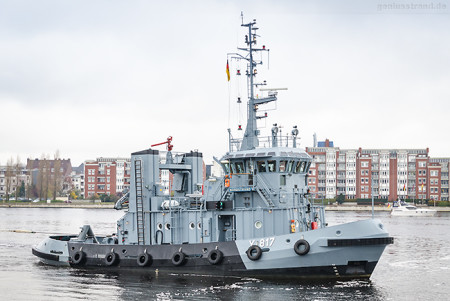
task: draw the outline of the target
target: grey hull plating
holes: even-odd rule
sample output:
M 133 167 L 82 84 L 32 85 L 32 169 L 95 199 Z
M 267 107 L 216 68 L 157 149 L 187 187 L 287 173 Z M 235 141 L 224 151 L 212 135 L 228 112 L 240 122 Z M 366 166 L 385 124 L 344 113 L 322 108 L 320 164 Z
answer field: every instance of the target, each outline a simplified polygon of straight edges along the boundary
M 88 244 L 80 242 L 64 242 L 49 238 L 47 243 L 33 249 L 33 253 L 40 258 L 45 264 L 66 265 L 83 268 L 101 267 L 110 269 L 133 268 L 142 270 L 157 269 L 162 272 L 189 273 L 220 275 L 267 277 L 332 278 L 339 278 L 370 277 L 384 249 L 392 240 L 383 229 L 379 220 L 367 220 L 295 234 L 285 235 L 267 239 L 263 238 L 246 241 L 223 242 L 198 244 L 164 245 L 148 245 Z M 294 245 L 298 239 L 303 239 L 309 242 L 310 248 L 308 253 L 302 256 L 295 254 Z M 246 250 L 257 241 L 261 245 L 262 255 L 259 260 L 250 260 Z M 213 265 L 208 259 L 208 254 L 214 250 L 220 250 L 223 254 L 223 260 Z M 173 257 L 178 251 L 186 255 L 185 261 L 177 267 L 173 261 Z M 139 266 L 138 257 L 145 253 L 149 255 L 151 259 L 146 266 Z M 370 235 L 363 238 L 350 235 L 357 229 L 362 229 Z M 74 263 L 75 253 L 83 251 L 86 259 L 80 263 Z M 108 264 L 105 258 L 112 252 L 117 254 L 117 260 L 112 264 Z M 62 255 L 52 254 L 50 249 Z M 53 250 L 58 247 L 62 249 Z

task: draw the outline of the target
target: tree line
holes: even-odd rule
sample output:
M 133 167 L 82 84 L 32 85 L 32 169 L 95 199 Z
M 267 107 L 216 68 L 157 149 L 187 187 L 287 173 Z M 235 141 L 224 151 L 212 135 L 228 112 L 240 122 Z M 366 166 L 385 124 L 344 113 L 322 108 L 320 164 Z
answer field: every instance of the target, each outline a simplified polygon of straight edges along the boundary
M 15 160 L 12 158 L 8 159 L 6 165 L 4 172 L 5 196 L 3 202 L 8 201 L 14 197 L 16 201 L 20 198 L 34 199 L 37 198 L 41 200 L 51 199 L 56 200 L 56 197 L 61 196 L 63 193 L 64 173 L 61 159 L 58 151 L 56 151 L 53 160 L 51 160 L 49 155 L 42 155 L 39 161 L 37 168 L 33 164 L 27 168 L 22 165 L 19 157 Z

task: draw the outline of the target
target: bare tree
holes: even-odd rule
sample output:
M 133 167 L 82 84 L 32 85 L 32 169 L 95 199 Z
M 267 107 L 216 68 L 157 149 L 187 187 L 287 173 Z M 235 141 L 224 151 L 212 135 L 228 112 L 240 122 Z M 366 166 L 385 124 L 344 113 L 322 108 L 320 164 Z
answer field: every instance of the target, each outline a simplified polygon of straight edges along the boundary
M 21 174 L 21 169 L 20 158 L 18 155 L 16 161 L 14 165 L 15 181 L 16 185 L 15 186 L 15 199 L 18 200 L 19 191 L 18 187 L 19 187 L 20 178 Z
M 49 188 L 50 176 L 50 163 L 48 159 L 48 155 L 45 155 L 43 153 L 39 162 L 39 177 L 38 181 L 39 191 L 39 199 L 42 200 L 46 200 L 48 197 Z
M 49 159 L 50 155 L 46 155 L 44 161 L 44 195 L 45 199 L 48 199 L 49 197 L 50 183 L 51 169 L 51 165 Z
M 43 200 L 44 181 L 44 160 L 45 158 L 43 154 L 42 153 L 41 158 L 39 161 L 38 172 L 38 179 L 37 183 L 38 187 L 39 200 Z
M 57 194 L 57 192 L 59 192 L 61 188 L 61 182 L 62 184 L 61 177 L 62 174 L 61 169 L 61 160 L 59 154 L 59 150 L 57 150 L 54 156 L 54 162 L 53 167 L 54 167 L 52 188 L 53 196 L 53 200 L 56 200 Z
M 9 201 L 9 196 L 12 185 L 14 174 L 13 160 L 11 157 L 7 162 L 5 174 L 5 183 L 6 197 L 6 201 Z

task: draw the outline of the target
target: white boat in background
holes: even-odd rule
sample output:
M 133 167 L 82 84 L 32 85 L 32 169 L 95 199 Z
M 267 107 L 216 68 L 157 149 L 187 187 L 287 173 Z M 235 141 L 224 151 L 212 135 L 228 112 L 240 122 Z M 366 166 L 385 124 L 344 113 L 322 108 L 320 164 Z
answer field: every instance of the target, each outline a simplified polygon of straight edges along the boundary
M 436 210 L 432 209 L 418 208 L 415 206 L 407 203 L 403 201 L 395 201 L 392 208 L 391 215 L 396 216 L 422 216 L 426 217 L 435 216 L 437 212 Z

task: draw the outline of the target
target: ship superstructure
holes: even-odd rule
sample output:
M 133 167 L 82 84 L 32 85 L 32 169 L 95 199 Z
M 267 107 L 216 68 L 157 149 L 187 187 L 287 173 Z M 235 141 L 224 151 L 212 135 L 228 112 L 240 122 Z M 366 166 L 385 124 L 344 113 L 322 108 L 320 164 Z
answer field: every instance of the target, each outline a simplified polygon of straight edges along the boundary
M 387 244 L 393 241 L 379 220 L 373 219 L 329 227 L 326 222 L 323 207 L 314 205 L 309 199 L 307 177 L 312 158 L 297 145 L 298 128 L 294 127 L 288 136 L 281 136 L 275 124 L 269 137 L 261 137 L 257 125 L 258 120 L 267 116 L 259 113 L 259 107 L 277 100 L 277 90 L 265 89 L 267 96 L 256 97 L 254 90 L 260 83 L 255 82 L 256 66 L 262 62 L 255 60 L 255 53 L 267 50 L 265 46 L 257 47 L 256 20 L 241 25 L 249 30 L 245 38 L 246 48 L 237 48 L 241 53 L 229 54 L 231 59 L 245 60 L 248 86 L 247 121 L 246 128 L 242 139 L 233 139 L 230 134 L 229 151 L 217 161 L 224 170 L 224 177 L 212 177 L 204 181 L 202 153 L 195 151 L 173 154 L 172 136 L 166 142 L 154 145 L 148 149 L 131 154 L 131 182 L 130 191 L 116 203 L 116 209 L 127 211 L 117 223 L 117 235 L 106 237 L 95 236 L 89 225 L 84 225 L 79 235 L 59 237 L 53 235 L 32 250 L 47 264 L 71 265 L 75 267 L 98 266 L 156 269 L 171 272 L 274 277 L 369 277 Z M 169 171 L 173 176 L 172 195 L 165 194 L 161 180 L 162 171 Z M 161 155 L 157 147 L 166 143 L 167 149 L 165 160 L 161 160 Z

